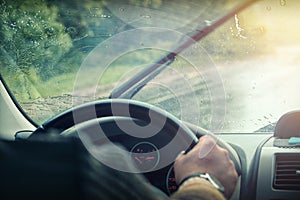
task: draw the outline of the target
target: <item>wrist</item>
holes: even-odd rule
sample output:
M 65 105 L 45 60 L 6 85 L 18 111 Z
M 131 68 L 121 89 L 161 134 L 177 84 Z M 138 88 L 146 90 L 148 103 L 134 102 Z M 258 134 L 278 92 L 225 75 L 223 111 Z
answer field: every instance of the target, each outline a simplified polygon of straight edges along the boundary
M 197 184 L 205 184 L 210 186 L 213 187 L 218 190 L 223 194 L 224 194 L 224 188 L 222 184 L 214 177 L 207 173 L 198 173 L 196 174 L 192 174 L 184 178 L 179 184 L 179 189 L 185 187 Z
M 189 187 L 196 185 L 203 185 L 201 184 L 206 185 L 212 187 L 214 186 L 209 182 L 209 181 L 204 178 L 196 176 L 194 177 L 193 177 L 186 179 L 180 183 L 179 188 L 179 190 L 183 190 L 181 189 Z

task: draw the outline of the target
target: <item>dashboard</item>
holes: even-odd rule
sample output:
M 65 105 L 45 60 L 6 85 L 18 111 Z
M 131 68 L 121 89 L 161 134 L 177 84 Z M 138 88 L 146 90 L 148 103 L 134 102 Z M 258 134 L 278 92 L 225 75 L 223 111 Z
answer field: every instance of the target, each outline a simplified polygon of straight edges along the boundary
M 244 153 L 244 159 L 242 159 L 243 171 L 243 179 L 241 184 L 240 199 L 244 199 L 248 200 L 252 199 L 275 200 L 298 200 L 300 196 L 300 177 L 299 173 L 300 165 L 300 146 L 287 147 L 277 146 L 277 140 L 283 140 L 276 137 L 272 134 L 231 134 L 229 135 L 220 135 L 219 137 L 232 145 L 239 147 L 237 152 L 241 157 Z
M 255 173 L 257 175 L 256 196 L 257 199 L 299 199 L 300 195 L 300 147 L 281 147 L 275 146 L 275 142 L 278 138 L 271 137 L 265 142 L 264 142 L 262 146 L 257 149 L 256 157 L 255 159 L 253 168 L 256 168 Z

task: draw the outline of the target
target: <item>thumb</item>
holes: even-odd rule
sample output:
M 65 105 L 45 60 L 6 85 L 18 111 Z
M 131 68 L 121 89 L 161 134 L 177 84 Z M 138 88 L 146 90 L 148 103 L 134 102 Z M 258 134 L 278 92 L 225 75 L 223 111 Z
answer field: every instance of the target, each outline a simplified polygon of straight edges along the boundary
M 181 159 L 179 158 L 182 157 L 185 153 L 185 151 L 181 151 L 177 156 L 175 160 Z

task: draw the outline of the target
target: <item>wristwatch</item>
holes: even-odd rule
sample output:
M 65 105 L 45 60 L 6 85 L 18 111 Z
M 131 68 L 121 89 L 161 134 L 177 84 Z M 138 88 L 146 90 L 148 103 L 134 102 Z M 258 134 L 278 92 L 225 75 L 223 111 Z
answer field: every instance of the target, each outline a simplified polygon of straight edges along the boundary
M 211 183 L 211 184 L 223 194 L 224 194 L 225 190 L 223 185 L 213 176 L 208 173 L 198 173 L 196 174 L 192 174 L 184 178 L 179 184 L 179 186 L 183 185 L 183 183 L 187 181 L 187 180 L 192 178 L 199 177 L 204 179 Z

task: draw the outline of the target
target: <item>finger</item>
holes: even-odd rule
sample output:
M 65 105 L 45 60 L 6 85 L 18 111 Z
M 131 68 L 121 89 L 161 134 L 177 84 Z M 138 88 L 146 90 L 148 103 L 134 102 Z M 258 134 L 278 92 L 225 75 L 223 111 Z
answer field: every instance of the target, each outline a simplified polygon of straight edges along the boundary
M 185 153 L 185 151 L 181 151 L 177 156 L 175 160 L 181 159 L 179 158 L 182 157 Z

